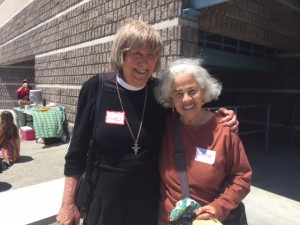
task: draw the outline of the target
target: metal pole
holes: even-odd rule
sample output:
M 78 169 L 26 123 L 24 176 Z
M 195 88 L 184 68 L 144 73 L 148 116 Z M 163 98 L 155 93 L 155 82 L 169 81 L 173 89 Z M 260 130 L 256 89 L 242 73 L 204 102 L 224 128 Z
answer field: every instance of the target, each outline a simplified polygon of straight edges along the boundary
M 294 143 L 295 128 L 296 114 L 296 108 L 295 104 L 293 104 L 293 108 L 292 121 L 292 125 L 291 130 L 292 128 L 291 133 L 291 145 L 295 144 Z
M 270 121 L 270 107 L 272 106 L 268 105 L 267 112 L 267 117 L 266 132 L 266 138 L 265 149 L 266 153 L 268 151 L 269 143 L 269 137 Z

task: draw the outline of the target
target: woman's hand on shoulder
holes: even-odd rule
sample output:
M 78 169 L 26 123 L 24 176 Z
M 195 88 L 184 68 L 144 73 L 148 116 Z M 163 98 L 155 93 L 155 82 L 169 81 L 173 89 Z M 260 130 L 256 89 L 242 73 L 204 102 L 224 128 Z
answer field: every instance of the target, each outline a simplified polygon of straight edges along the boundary
M 63 203 L 60 209 L 59 213 L 56 218 L 57 221 L 59 225 L 70 225 L 79 224 L 80 220 L 80 214 L 77 207 L 74 203 Z
M 231 110 L 224 108 L 220 108 L 220 109 L 215 112 L 218 113 L 219 113 L 224 116 L 220 121 L 224 126 L 229 127 L 230 127 L 230 130 L 236 133 L 238 133 L 239 126 L 239 122 L 238 122 L 236 113 L 232 110 Z

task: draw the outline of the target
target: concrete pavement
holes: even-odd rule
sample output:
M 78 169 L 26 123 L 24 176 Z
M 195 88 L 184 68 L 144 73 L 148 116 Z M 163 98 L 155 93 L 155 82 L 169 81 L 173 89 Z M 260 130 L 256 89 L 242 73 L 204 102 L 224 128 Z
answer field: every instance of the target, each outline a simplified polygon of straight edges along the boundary
M 22 188 L 28 186 L 45 182 L 64 177 L 63 173 L 64 157 L 66 153 L 67 144 L 60 143 L 53 145 L 45 146 L 47 145 L 36 143 L 35 139 L 31 141 L 27 141 L 21 140 L 21 157 L 17 163 L 7 170 L 0 174 L 0 191 L 10 191 L 15 189 Z
M 245 139 L 244 142 L 249 159 L 253 169 L 253 178 L 251 191 L 244 201 L 247 213 L 249 225 L 300 225 L 300 152 L 299 146 L 280 145 L 275 143 L 270 143 L 268 153 L 264 149 L 265 143 L 249 139 Z
M 268 154 L 264 150 L 264 143 L 259 142 L 252 140 L 245 140 L 244 144 L 254 171 L 254 174 L 251 192 L 244 201 L 246 208 L 249 225 L 300 225 L 300 162 L 300 149 L 295 147 L 270 144 Z M 58 207 L 61 196 L 63 173 L 64 157 L 67 148 L 67 144 L 59 143 L 55 145 L 47 146 L 39 144 L 34 141 L 21 141 L 21 157 L 20 161 L 7 170 L 0 174 L 0 212 L 3 212 L 1 208 L 8 205 L 2 203 L 3 197 L 9 193 L 14 197 L 18 191 L 23 190 L 27 187 L 31 190 L 49 193 L 49 196 L 56 196 L 55 205 L 58 212 Z M 41 220 L 32 224 L 42 225 L 47 224 L 56 224 L 53 217 L 49 220 Z M 23 199 L 19 197 L 14 202 L 14 204 L 21 204 Z M 56 188 L 52 188 L 53 182 L 58 182 Z M 1 217 L 5 222 L 5 215 L 1 213 Z M 51 187 L 51 190 L 46 190 L 45 186 Z M 33 195 L 33 198 L 38 195 Z
M 17 225 L 31 224 L 34 225 L 55 224 L 55 216 L 59 209 L 62 197 L 63 185 L 63 172 L 64 158 L 67 148 L 67 144 L 60 143 L 49 146 L 37 143 L 35 140 L 31 141 L 27 141 L 21 140 L 21 157 L 17 163 L 7 170 L 0 173 L 0 203 L 1 220 L 0 224 Z

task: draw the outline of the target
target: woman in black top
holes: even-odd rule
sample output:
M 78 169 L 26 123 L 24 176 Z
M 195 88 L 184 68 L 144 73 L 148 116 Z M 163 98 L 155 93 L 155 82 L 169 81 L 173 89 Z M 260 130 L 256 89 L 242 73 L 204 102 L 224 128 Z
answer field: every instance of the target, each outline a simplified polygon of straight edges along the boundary
M 93 197 L 85 224 L 96 225 L 156 225 L 158 220 L 159 179 L 158 166 L 158 153 L 165 122 L 167 111 L 155 101 L 153 89 L 156 81 L 151 76 L 159 65 L 162 48 L 162 42 L 159 33 L 146 23 L 139 21 L 132 21 L 119 30 L 113 45 L 111 55 L 111 65 L 116 73 L 103 75 L 104 86 L 103 87 L 100 114 L 97 125 L 93 150 L 95 154 L 94 161 L 94 167 L 92 175 L 95 184 Z M 66 157 L 65 172 L 65 185 L 62 205 L 56 220 L 62 225 L 69 225 L 78 223 L 80 215 L 75 203 L 76 186 L 80 175 L 86 168 L 86 155 L 95 119 L 95 113 L 96 95 L 98 87 L 98 77 L 94 76 L 83 84 L 79 98 L 73 136 Z M 224 110 L 230 115 L 225 117 L 229 125 L 236 124 L 237 120 L 233 112 Z

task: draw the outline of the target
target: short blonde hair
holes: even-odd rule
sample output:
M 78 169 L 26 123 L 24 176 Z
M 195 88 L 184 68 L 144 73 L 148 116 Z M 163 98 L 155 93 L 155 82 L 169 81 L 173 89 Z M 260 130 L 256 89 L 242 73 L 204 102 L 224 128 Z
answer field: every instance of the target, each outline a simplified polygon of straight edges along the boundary
M 216 79 L 211 76 L 206 69 L 201 66 L 202 62 L 201 58 L 181 58 L 174 61 L 159 79 L 158 85 L 156 86 L 154 90 L 156 98 L 160 104 L 161 104 L 166 108 L 173 108 L 173 104 L 172 100 L 171 95 L 172 84 L 175 78 L 179 75 L 186 74 L 194 76 L 201 89 L 205 91 L 204 92 L 203 103 L 207 103 L 213 100 L 217 100 L 221 92 L 222 88 L 222 84 Z
M 148 23 L 138 20 L 131 20 L 129 23 L 122 27 L 118 31 L 112 47 L 110 62 L 111 66 L 113 70 L 118 72 L 122 72 L 124 53 L 129 50 L 136 50 L 143 47 L 147 44 L 149 45 L 151 49 L 157 56 L 157 60 L 156 69 L 160 66 L 160 60 L 162 48 L 162 41 L 159 32 L 152 27 Z

